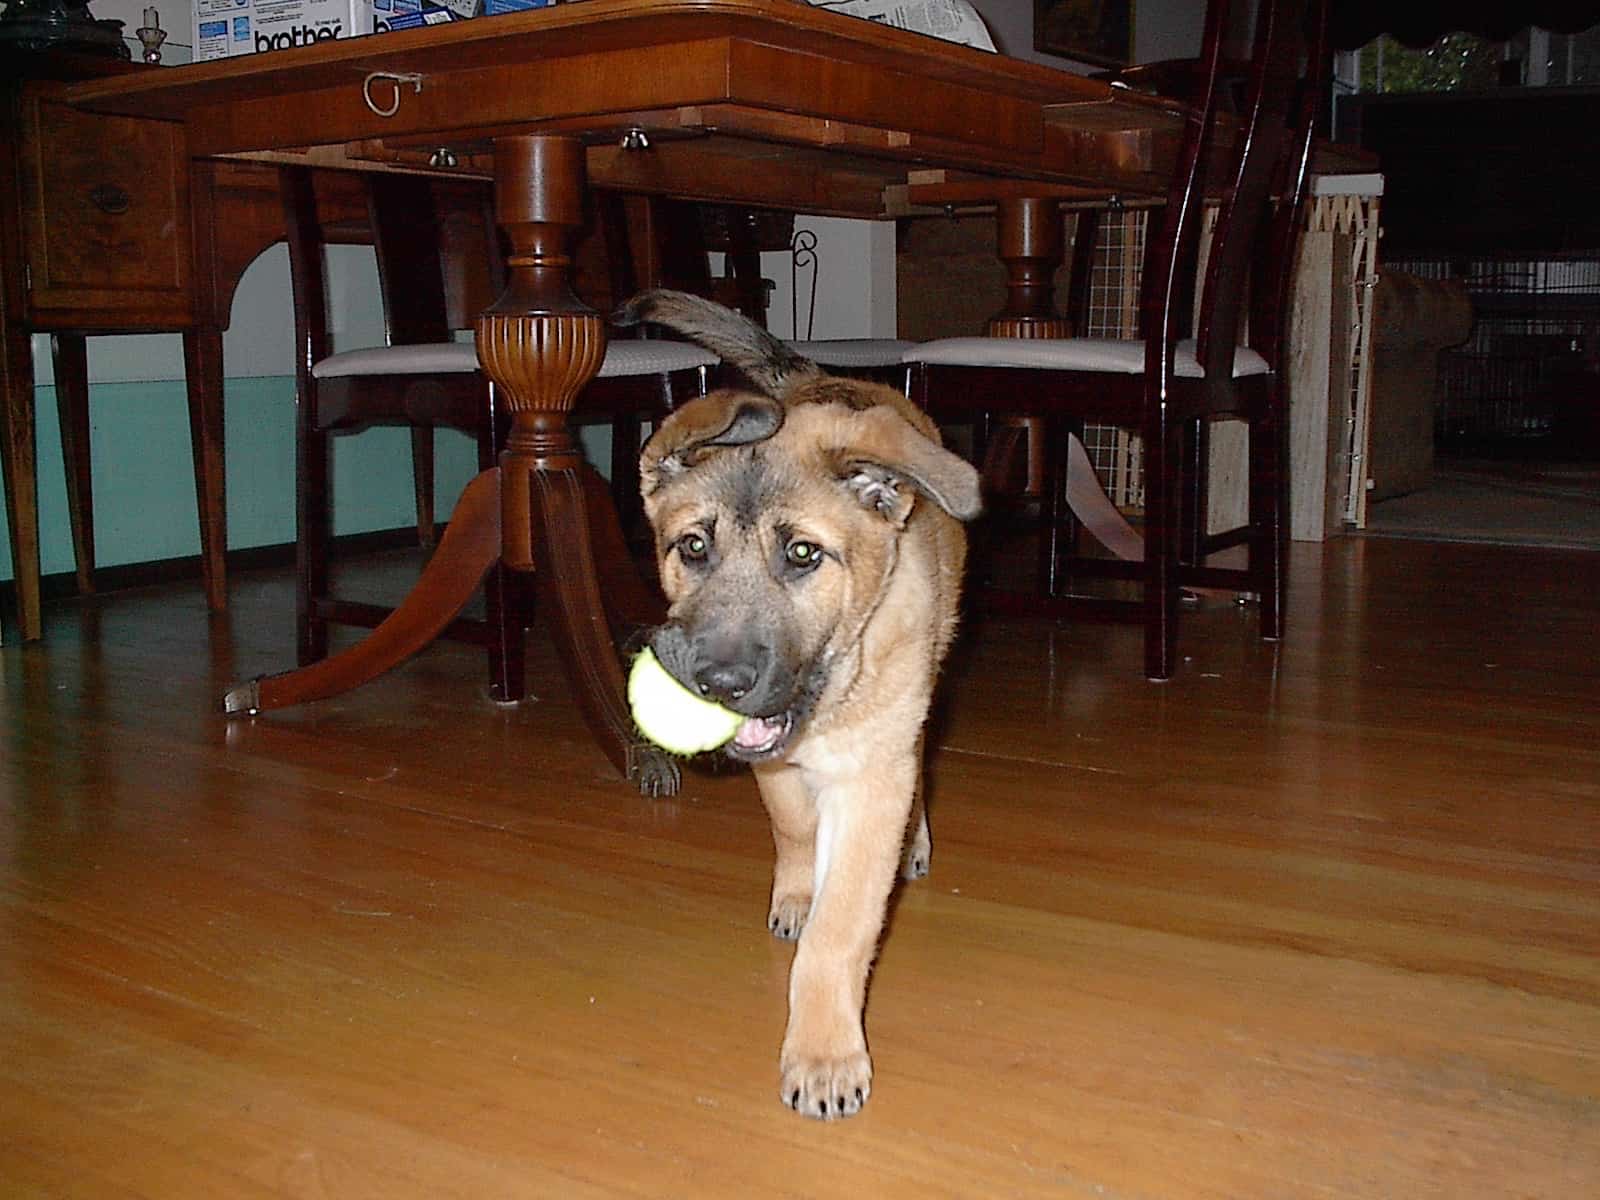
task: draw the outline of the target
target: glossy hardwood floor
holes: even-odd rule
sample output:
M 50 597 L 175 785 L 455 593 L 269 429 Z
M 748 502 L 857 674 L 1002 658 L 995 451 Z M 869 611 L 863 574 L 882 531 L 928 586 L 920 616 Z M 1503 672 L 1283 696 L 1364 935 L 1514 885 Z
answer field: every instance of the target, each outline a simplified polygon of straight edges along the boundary
M 122 594 L 50 611 L 46 643 L 0 652 L 0 1197 L 125 1198 L 880 1197 L 1343 1198 L 1600 1196 L 1600 555 L 1350 539 L 1297 551 L 1291 638 L 1276 652 L 1255 642 L 1253 614 L 1220 605 L 1187 621 L 1181 675 L 1165 687 L 1139 680 L 1139 632 L 1126 626 L 975 627 L 949 674 L 933 759 L 934 874 L 901 890 L 873 981 L 867 1020 L 878 1076 L 865 1114 L 832 1126 L 796 1118 L 775 1095 L 789 949 L 765 931 L 770 843 L 752 783 L 737 772 L 692 775 L 680 800 L 634 797 L 586 740 L 541 635 L 535 636 L 535 699 L 512 709 L 491 704 L 477 651 L 442 645 L 356 695 L 255 721 L 225 722 L 217 703 L 227 683 L 287 664 L 292 652 L 288 578 L 239 578 L 231 621 L 209 620 L 199 587 Z

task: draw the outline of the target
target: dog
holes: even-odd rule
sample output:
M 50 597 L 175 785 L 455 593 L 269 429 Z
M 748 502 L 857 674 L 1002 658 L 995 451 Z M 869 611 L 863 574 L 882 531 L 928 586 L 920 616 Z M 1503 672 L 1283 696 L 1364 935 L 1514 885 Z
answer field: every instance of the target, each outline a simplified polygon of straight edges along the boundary
M 966 548 L 964 522 L 980 511 L 979 476 L 970 464 L 944 448 L 933 420 L 891 387 L 827 374 L 757 326 L 724 307 L 685 293 L 657 289 L 634 297 L 615 316 L 622 325 L 648 321 L 673 329 L 719 353 L 751 386 L 719 390 L 679 407 L 653 433 L 641 453 L 640 486 L 670 612 L 648 640 L 661 665 L 684 686 L 745 716 L 725 753 L 752 766 L 772 827 L 776 856 L 768 924 L 774 936 L 798 942 L 790 976 L 788 1023 L 780 1054 L 780 1097 L 793 1109 L 824 1120 L 854 1115 L 871 1093 L 872 1068 L 862 1022 L 866 986 L 896 871 L 908 879 L 927 874 L 931 847 L 921 787 L 922 733 L 938 671 L 954 636 Z

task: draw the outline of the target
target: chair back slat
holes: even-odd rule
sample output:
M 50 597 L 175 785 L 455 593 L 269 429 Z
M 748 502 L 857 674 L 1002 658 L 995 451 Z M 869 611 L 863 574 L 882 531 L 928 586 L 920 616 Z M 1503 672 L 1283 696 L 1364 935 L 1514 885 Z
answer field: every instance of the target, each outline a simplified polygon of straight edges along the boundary
M 389 345 L 411 345 L 443 342 L 451 339 L 441 252 L 443 238 L 431 183 L 427 177 L 393 173 L 370 173 L 366 178 L 368 205 L 384 309 L 387 341 Z
M 439 212 L 442 263 L 446 308 L 446 323 L 451 330 L 472 329 L 478 316 L 502 295 L 507 285 L 506 252 L 494 217 L 492 188 L 475 180 L 435 181 L 434 199 Z
M 1281 363 L 1288 332 L 1287 320 L 1293 289 L 1293 273 L 1311 172 L 1312 147 L 1327 95 L 1329 60 L 1327 37 L 1329 0 L 1312 0 L 1308 7 L 1306 34 L 1306 57 L 1308 65 L 1297 96 L 1291 128 L 1292 140 L 1280 163 L 1280 172 L 1273 185 L 1273 207 L 1262 254 L 1257 257 L 1257 272 L 1251 281 L 1253 344 L 1276 369 Z
M 1248 328 L 1250 345 L 1277 369 L 1283 341 L 1282 307 L 1287 298 L 1296 223 L 1306 184 L 1306 163 L 1323 73 L 1323 38 L 1326 0 L 1257 0 L 1249 62 L 1241 66 L 1226 59 L 1223 45 L 1242 0 L 1212 0 L 1208 7 L 1190 114 L 1165 210 L 1147 258 L 1141 317 L 1149 348 L 1147 366 L 1169 379 L 1176 342 L 1187 334 L 1192 311 L 1200 364 L 1216 389 L 1229 389 L 1235 346 L 1242 328 Z M 1188 289 L 1197 261 L 1204 204 L 1213 199 L 1219 202 L 1197 307 L 1190 307 Z
M 1230 0 L 1211 0 L 1207 8 L 1200 54 L 1193 67 L 1194 92 L 1190 97 L 1177 163 L 1161 214 L 1146 249 L 1140 300 L 1140 325 L 1146 348 L 1147 376 L 1161 381 L 1163 390 L 1172 374 L 1177 343 L 1188 334 L 1189 297 L 1198 248 L 1207 175 L 1206 158 L 1211 151 L 1221 100 L 1219 92 L 1225 30 L 1231 6 Z
M 291 293 L 295 324 L 295 365 L 297 381 L 303 387 L 313 365 L 329 355 L 330 349 L 323 231 L 319 221 L 311 171 L 307 168 L 284 166 L 279 170 L 279 188 L 290 261 Z

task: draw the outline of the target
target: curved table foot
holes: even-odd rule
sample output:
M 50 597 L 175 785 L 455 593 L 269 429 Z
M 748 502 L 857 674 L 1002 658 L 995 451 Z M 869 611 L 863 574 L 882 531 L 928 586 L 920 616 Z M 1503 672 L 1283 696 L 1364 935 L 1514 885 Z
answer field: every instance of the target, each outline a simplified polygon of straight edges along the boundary
M 430 557 L 417 584 L 398 607 L 364 639 L 346 650 L 296 670 L 255 679 L 232 688 L 223 699 L 228 714 L 251 714 L 342 694 L 391 669 L 431 642 L 467 603 L 488 570 L 499 560 L 501 549 L 500 468 L 490 468 L 473 479 L 461 495 L 437 551 Z
M 547 467 L 531 471 L 529 497 L 542 610 L 550 614 L 553 633 L 589 728 L 612 764 L 649 795 L 675 795 L 680 779 L 677 764 L 639 736 L 626 703 L 623 671 L 611 633 L 599 583 L 590 507 L 601 513 L 601 498 L 585 486 L 584 468 Z
M 609 485 L 592 467 L 585 466 L 581 468 L 583 492 L 603 604 L 619 641 L 625 645 L 638 630 L 652 630 L 667 620 L 667 605 L 653 579 L 647 581 L 640 573 L 622 530 Z

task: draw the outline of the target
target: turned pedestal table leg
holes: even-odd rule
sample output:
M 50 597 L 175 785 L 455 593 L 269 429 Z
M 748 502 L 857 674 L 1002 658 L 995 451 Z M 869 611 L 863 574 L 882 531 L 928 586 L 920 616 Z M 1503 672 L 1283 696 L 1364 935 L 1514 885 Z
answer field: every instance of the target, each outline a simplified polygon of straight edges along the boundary
M 997 253 L 1008 274 L 1004 309 L 988 321 L 986 333 L 995 337 L 1048 339 L 1072 337 L 1071 322 L 1059 314 L 1054 303 L 1054 278 L 1064 255 L 1063 217 L 1057 200 L 1035 197 L 1000 199 L 996 210 Z M 1043 531 L 1038 547 L 1037 570 L 1041 588 L 1049 595 L 1055 592 L 1062 537 L 1059 486 L 1062 431 L 1056 422 L 1042 417 L 1015 418 L 991 433 L 990 452 L 997 460 L 986 465 L 992 475 L 1000 475 L 999 459 L 1014 457 L 1016 440 L 1024 441 L 1027 455 L 1025 492 L 1038 497 Z
M 507 291 L 478 319 L 478 357 L 513 421 L 499 466 L 483 472 L 464 491 L 439 547 L 413 591 L 366 639 L 341 653 L 297 670 L 255 680 L 232 689 L 224 700 L 229 713 L 253 713 L 338 694 L 375 677 L 429 643 L 459 611 L 496 559 L 513 570 L 535 571 L 543 603 L 580 707 L 602 750 L 618 769 L 650 794 L 672 794 L 680 784 L 678 764 L 662 751 L 639 740 L 625 701 L 623 672 L 606 616 L 608 605 L 619 621 L 657 620 L 660 609 L 634 575 L 607 491 L 585 464 L 567 421 L 575 398 L 601 367 L 606 341 L 603 320 L 575 297 L 570 288 L 569 242 L 582 221 L 584 150 L 577 139 L 532 135 L 499 139 L 496 144 L 496 208 L 512 245 Z
M 988 321 L 987 333 L 991 336 L 1030 338 L 1064 338 L 1072 335 L 1071 323 L 1057 312 L 1054 301 L 1054 277 L 1064 258 L 1063 220 L 1058 200 L 1026 197 L 1001 199 L 997 205 L 997 253 L 1007 271 L 1007 291 L 1003 310 Z
M 602 750 L 618 769 L 652 795 L 675 793 L 680 779 L 675 761 L 639 739 L 626 705 L 622 667 L 605 617 L 588 508 L 597 498 L 584 483 L 584 463 L 567 420 L 578 393 L 600 368 L 606 341 L 604 321 L 571 292 L 569 245 L 583 218 L 584 149 L 576 138 L 527 134 L 495 140 L 497 216 L 511 243 L 508 290 L 477 322 L 477 354 L 513 421 L 501 461 L 503 561 L 513 569 L 536 570 L 542 601 L 581 709 Z

